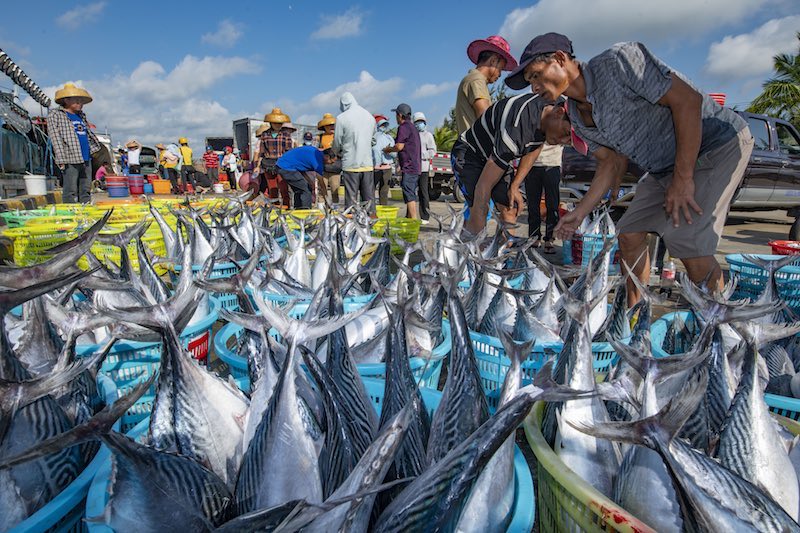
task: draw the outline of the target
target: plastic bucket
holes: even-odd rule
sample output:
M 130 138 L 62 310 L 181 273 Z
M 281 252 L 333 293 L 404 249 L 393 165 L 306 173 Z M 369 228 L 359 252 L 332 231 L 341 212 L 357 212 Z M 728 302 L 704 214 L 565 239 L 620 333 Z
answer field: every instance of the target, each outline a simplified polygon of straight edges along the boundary
M 214 193 L 220 194 L 224 193 L 224 185 L 221 183 L 217 183 L 213 184 L 213 189 Z
M 107 188 L 108 196 L 114 198 L 129 197 L 129 190 L 127 186 L 108 186 Z
M 154 192 L 152 184 L 146 182 L 143 186 L 143 194 L 153 194 Z
M 46 176 L 43 175 L 27 174 L 24 177 L 26 192 L 29 195 L 44 195 L 47 193 Z

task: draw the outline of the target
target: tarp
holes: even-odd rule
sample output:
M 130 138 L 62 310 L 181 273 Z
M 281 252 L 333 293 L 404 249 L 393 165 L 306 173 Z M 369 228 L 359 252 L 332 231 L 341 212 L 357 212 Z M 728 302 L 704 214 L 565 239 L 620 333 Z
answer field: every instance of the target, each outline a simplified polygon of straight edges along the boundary
M 39 174 L 44 174 L 44 161 L 41 148 L 28 140 L 25 136 L 5 129 L 0 129 L 0 174 L 5 173 L 20 173 L 29 172 Z

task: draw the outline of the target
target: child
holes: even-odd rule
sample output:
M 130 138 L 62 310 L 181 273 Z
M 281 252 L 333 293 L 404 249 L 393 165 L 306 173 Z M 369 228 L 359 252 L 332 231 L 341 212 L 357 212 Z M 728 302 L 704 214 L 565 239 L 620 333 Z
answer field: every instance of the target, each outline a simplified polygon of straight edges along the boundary
M 110 173 L 111 169 L 111 164 L 106 162 L 101 165 L 98 169 L 95 175 L 93 183 L 92 192 L 96 192 L 98 190 L 105 190 L 106 176 Z

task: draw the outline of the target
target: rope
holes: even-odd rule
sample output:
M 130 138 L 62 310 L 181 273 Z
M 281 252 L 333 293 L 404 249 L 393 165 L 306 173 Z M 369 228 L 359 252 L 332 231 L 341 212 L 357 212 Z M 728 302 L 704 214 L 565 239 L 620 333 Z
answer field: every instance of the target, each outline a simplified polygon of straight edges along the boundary
M 10 78 L 33 98 L 36 102 L 45 107 L 49 108 L 51 104 L 51 100 L 27 74 L 10 58 L 6 52 L 0 49 L 0 70 Z

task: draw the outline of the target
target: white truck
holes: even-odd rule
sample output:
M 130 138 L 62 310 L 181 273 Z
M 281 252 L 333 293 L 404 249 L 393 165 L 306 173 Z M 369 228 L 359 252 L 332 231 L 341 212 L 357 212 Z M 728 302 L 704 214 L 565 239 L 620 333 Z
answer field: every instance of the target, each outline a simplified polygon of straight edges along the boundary
M 438 200 L 442 194 L 452 194 L 457 203 L 463 203 L 464 199 L 462 194 L 455 181 L 449 152 L 436 152 L 431 162 L 432 177 L 429 181 L 430 195 L 430 201 Z
M 257 140 L 256 131 L 264 124 L 263 120 L 248 118 L 244 118 L 233 121 L 233 131 L 234 147 L 240 151 L 240 156 L 244 159 L 250 160 L 253 152 L 257 145 Z

